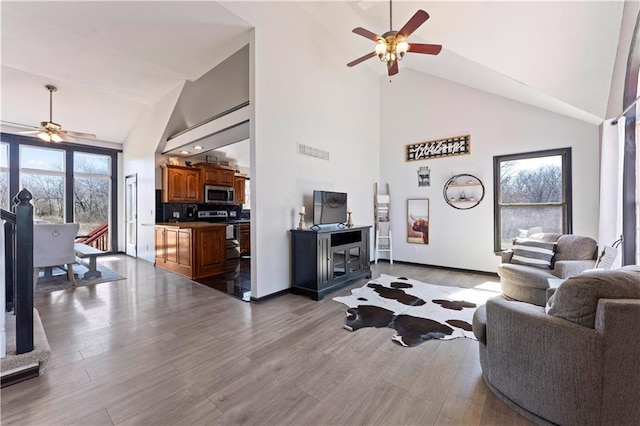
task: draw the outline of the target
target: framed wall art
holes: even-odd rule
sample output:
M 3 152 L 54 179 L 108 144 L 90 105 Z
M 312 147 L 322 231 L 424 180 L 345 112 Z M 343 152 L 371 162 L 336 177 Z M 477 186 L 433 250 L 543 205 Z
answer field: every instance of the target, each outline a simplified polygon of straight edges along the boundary
M 417 173 L 418 177 L 418 186 L 421 187 L 429 187 L 430 185 L 430 171 L 429 167 L 425 166 L 419 168 Z
M 425 159 L 440 158 L 450 156 L 470 154 L 470 135 L 462 135 L 442 139 L 406 145 L 406 161 L 427 160 Z
M 421 199 L 407 199 L 407 243 L 424 244 L 429 244 L 429 198 L 423 198 Z

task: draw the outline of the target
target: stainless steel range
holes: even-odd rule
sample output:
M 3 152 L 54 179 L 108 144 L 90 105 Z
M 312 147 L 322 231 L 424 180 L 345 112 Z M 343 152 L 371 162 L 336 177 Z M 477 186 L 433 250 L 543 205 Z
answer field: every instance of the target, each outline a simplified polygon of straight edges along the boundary
M 240 245 L 238 240 L 239 234 L 238 225 L 228 224 L 226 227 L 226 259 L 235 259 L 240 257 Z M 225 210 L 221 211 L 211 210 L 209 211 L 198 211 L 198 218 L 201 220 L 205 220 L 214 223 L 223 223 L 228 221 L 228 212 Z
M 198 218 L 201 219 L 207 220 L 211 222 L 224 222 L 228 220 L 228 212 L 225 210 L 220 211 L 212 210 L 207 211 L 198 211 Z

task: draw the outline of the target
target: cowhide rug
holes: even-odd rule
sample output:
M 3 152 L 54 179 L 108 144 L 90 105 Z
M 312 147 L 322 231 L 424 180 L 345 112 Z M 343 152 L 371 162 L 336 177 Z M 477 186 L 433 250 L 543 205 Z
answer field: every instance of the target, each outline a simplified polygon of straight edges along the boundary
M 404 277 L 395 277 L 383 274 L 379 278 L 375 278 L 362 287 L 352 290 L 350 296 L 336 297 L 332 299 L 348 306 L 345 329 L 352 331 L 367 327 L 383 328 L 387 327 L 395 330 L 396 334 L 392 337 L 392 341 L 406 347 L 416 346 L 427 340 L 436 339 L 451 339 L 461 337 L 475 338 L 472 331 L 472 318 L 476 308 L 485 303 L 487 299 L 501 294 L 492 291 L 433 285 Z

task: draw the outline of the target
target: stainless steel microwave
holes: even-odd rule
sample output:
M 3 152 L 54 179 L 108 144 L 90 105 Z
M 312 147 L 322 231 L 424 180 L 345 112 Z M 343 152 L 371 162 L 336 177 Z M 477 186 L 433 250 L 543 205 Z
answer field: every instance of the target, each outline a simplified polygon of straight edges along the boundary
M 235 192 L 233 187 L 227 187 L 208 185 L 204 185 L 204 202 L 208 204 L 235 204 Z

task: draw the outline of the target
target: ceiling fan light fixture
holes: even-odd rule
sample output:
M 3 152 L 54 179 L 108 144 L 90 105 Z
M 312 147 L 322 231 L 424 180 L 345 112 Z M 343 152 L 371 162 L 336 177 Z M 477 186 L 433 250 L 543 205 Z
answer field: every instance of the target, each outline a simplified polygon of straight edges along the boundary
M 385 42 L 384 41 L 380 41 L 377 45 L 376 43 L 375 52 L 377 56 L 378 56 L 380 60 L 384 62 L 387 51 L 387 46 Z
M 414 53 L 436 55 L 440 53 L 442 45 L 415 43 L 410 44 L 405 40 L 429 18 L 429 13 L 419 8 L 410 19 L 398 30 L 393 30 L 392 11 L 392 0 L 389 0 L 389 31 L 379 35 L 364 28 L 360 27 L 354 28 L 352 32 L 368 39 L 376 43 L 374 51 L 346 64 L 349 68 L 376 56 L 387 66 L 389 77 L 397 74 L 399 69 L 398 62 L 401 61 L 407 52 Z
M 396 48 L 395 50 L 399 60 L 403 58 L 405 53 L 409 50 L 409 44 L 405 41 L 403 40 L 396 44 Z
M 42 131 L 36 135 L 42 140 L 46 142 L 50 142 L 51 140 L 51 136 L 48 132 Z

